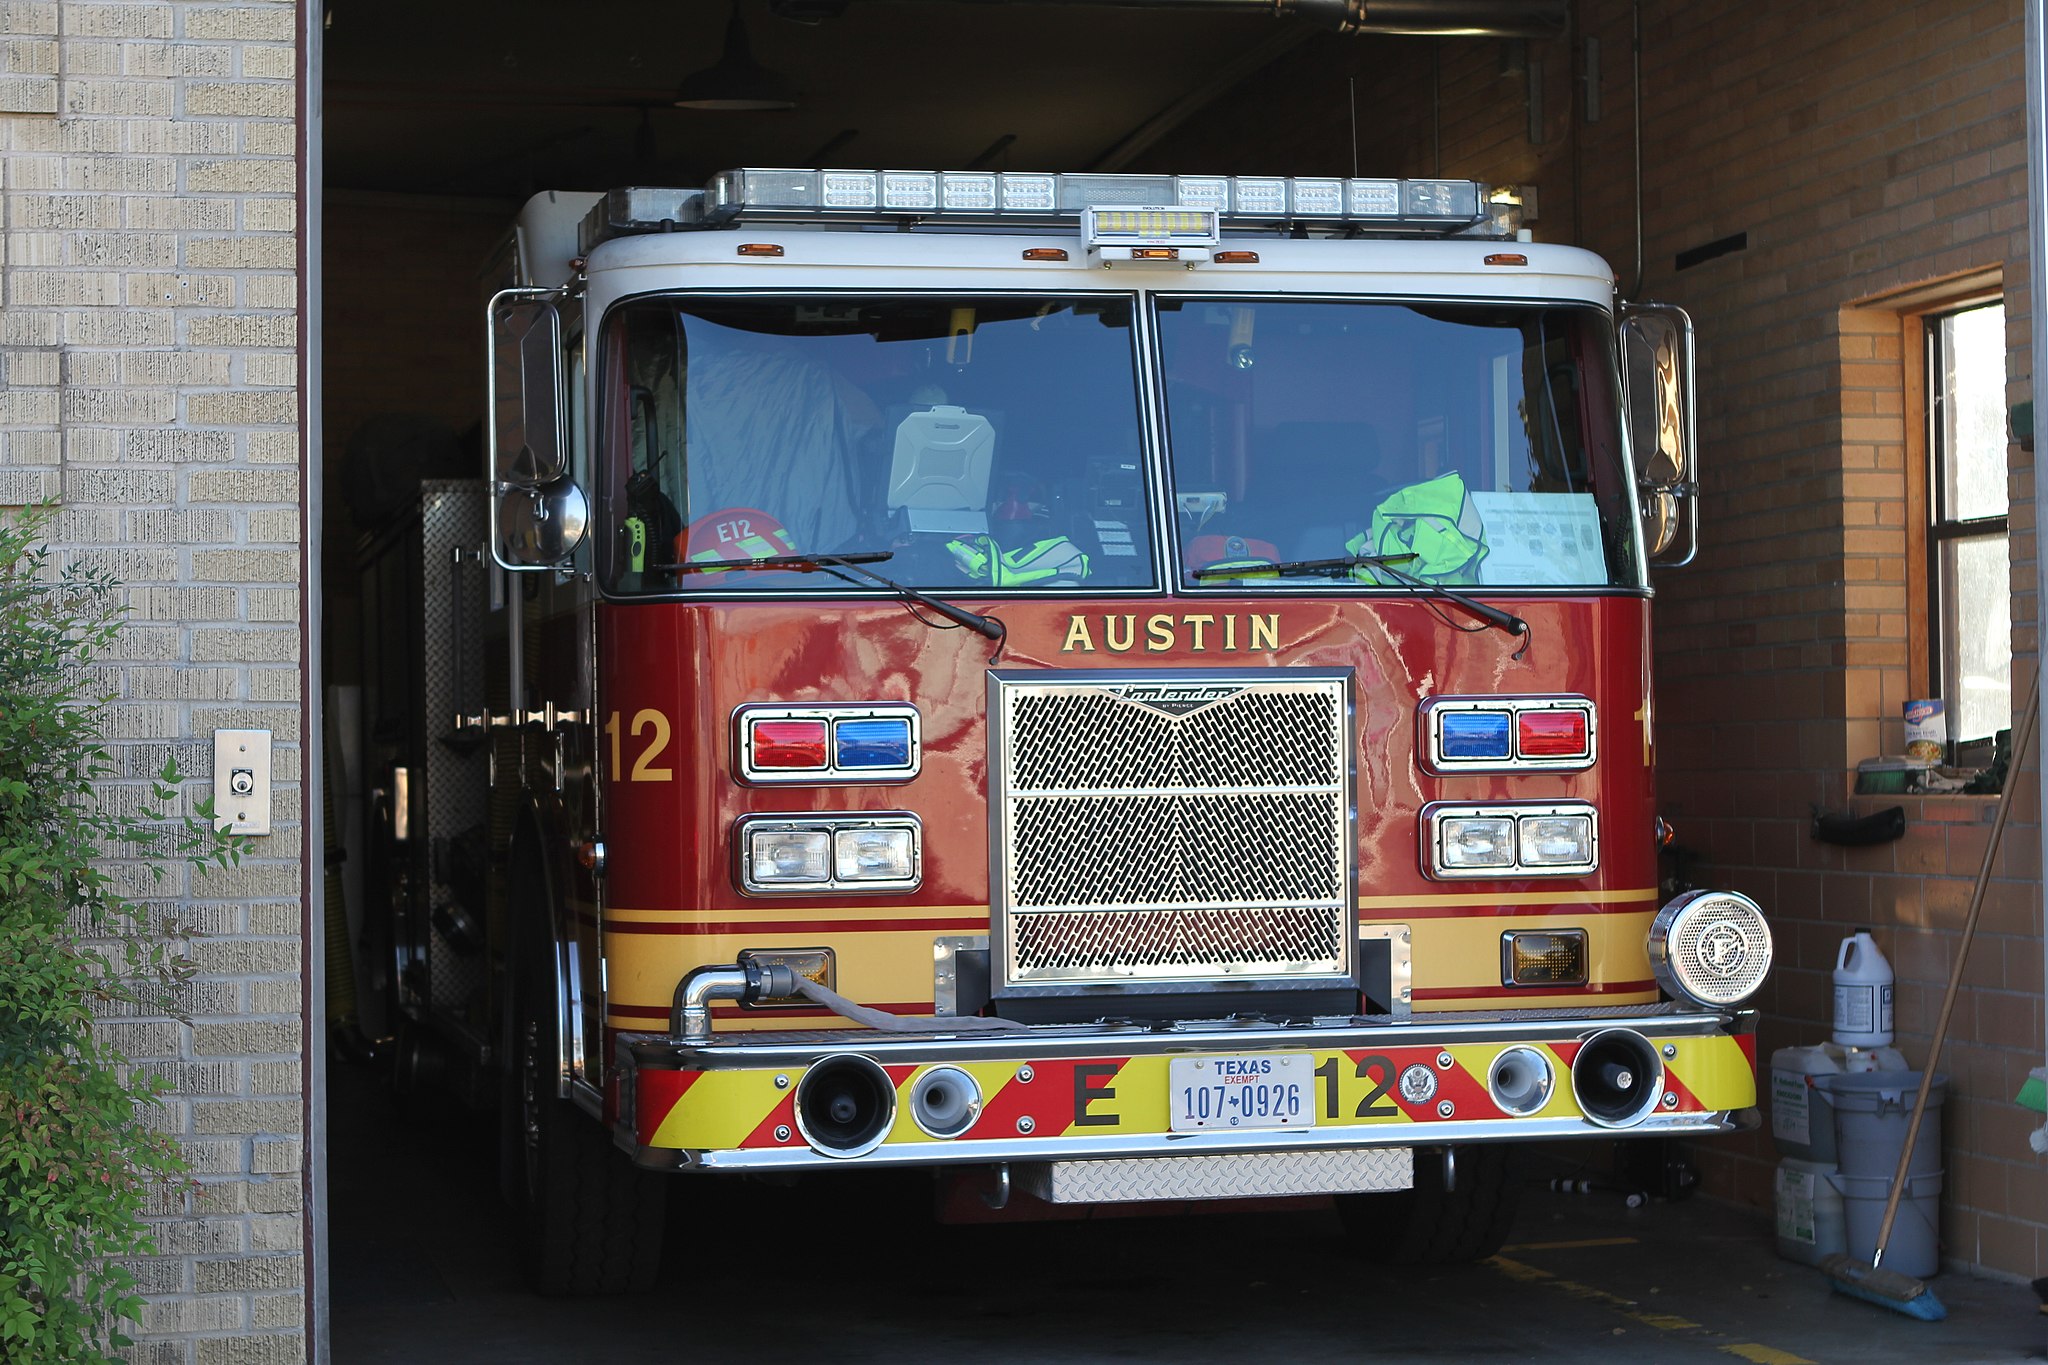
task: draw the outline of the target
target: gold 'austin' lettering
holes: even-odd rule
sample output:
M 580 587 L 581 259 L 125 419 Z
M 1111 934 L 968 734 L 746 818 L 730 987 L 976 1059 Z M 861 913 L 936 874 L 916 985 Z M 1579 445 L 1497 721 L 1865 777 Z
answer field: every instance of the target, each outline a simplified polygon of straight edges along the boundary
M 1239 617 L 1235 614 L 1189 613 L 1178 616 L 1158 612 L 1144 618 L 1145 653 L 1168 653 L 1184 643 L 1189 652 L 1278 650 L 1280 637 L 1279 613 L 1256 614 L 1246 617 L 1245 644 L 1240 645 Z M 1133 614 L 1101 616 L 1102 646 L 1112 653 L 1130 653 L 1137 645 L 1137 617 Z M 1062 653 L 1098 653 L 1094 626 L 1087 616 L 1072 615 L 1060 649 Z M 1212 630 L 1220 624 L 1221 646 L 1211 646 Z

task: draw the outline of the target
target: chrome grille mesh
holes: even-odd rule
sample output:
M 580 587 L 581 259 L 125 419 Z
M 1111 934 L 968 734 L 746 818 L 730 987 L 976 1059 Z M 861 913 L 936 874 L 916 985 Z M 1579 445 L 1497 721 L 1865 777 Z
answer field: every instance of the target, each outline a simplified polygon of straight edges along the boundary
M 1337 675 L 1267 672 L 1240 678 L 1156 674 L 1083 681 L 1040 673 L 997 680 L 998 908 L 1004 929 L 1001 958 L 1006 985 L 1051 986 L 1137 979 L 1218 980 L 1344 975 L 1350 972 L 1349 714 L 1345 680 Z

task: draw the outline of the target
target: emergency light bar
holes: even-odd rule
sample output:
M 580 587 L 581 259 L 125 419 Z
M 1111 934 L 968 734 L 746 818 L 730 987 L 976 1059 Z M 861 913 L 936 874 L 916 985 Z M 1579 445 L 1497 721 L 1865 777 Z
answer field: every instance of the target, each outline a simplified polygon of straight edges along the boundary
M 1183 208 L 1088 208 L 1082 213 L 1082 235 L 1092 260 L 1105 266 L 1120 262 L 1144 265 L 1192 265 L 1209 260 L 1220 239 L 1218 216 L 1214 210 Z
M 897 225 L 906 222 L 1007 227 L 1081 223 L 1090 210 L 1207 211 L 1216 229 L 1318 226 L 1328 229 L 1438 235 L 1484 229 L 1480 235 L 1512 236 L 1510 209 L 1490 204 L 1488 186 L 1469 180 L 1023 173 L 1017 172 L 742 168 L 719 172 L 702 191 L 645 187 L 614 189 L 594 208 L 582 227 L 582 250 L 617 236 L 778 221 Z

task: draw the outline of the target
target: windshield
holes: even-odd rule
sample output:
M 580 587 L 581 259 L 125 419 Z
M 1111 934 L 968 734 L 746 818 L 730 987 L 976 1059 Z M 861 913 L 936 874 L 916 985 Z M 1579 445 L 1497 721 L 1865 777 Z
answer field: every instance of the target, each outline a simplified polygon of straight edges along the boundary
M 776 556 L 887 553 L 886 574 L 900 583 L 932 590 L 1077 591 L 1154 586 L 1130 298 L 936 297 L 894 298 L 654 298 L 617 307 L 606 320 L 603 435 L 607 470 L 599 574 L 611 593 L 882 590 L 796 575 L 797 566 L 718 567 Z
M 1280 583 L 1292 590 L 1394 583 L 1397 578 L 1364 562 L 1301 572 L 1300 563 L 1384 555 L 1407 575 L 1434 583 L 1518 587 L 1639 586 L 1632 499 L 1622 455 L 1611 322 L 1596 308 L 1375 301 L 1263 301 L 1164 299 L 1158 304 L 1182 584 L 1232 590 Z

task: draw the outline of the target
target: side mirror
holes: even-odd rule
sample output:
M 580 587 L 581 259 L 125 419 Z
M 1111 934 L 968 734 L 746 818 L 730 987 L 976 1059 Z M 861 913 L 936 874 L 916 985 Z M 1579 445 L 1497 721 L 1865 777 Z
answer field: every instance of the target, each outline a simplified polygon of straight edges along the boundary
M 569 478 L 562 477 L 538 487 L 511 487 L 500 490 L 495 505 L 496 553 L 499 562 L 513 569 L 538 569 L 560 564 L 569 559 L 585 537 L 589 522 L 589 506 L 583 491 Z
M 582 540 L 588 527 L 588 501 L 568 475 L 569 455 L 565 437 L 562 322 L 550 291 L 526 288 L 501 290 L 488 304 L 488 481 L 491 487 L 493 556 L 508 570 L 537 570 L 564 563 Z
M 493 482 L 532 487 L 553 481 L 566 470 L 566 453 L 563 440 L 562 331 L 560 316 L 550 298 L 527 291 L 507 291 L 495 295 L 489 307 L 491 452 Z
M 1691 562 L 1698 550 L 1693 330 L 1688 314 L 1673 304 L 1636 304 L 1625 307 L 1619 327 L 1631 446 L 1638 472 L 1639 510 L 1647 552 L 1652 565 L 1677 566 Z

